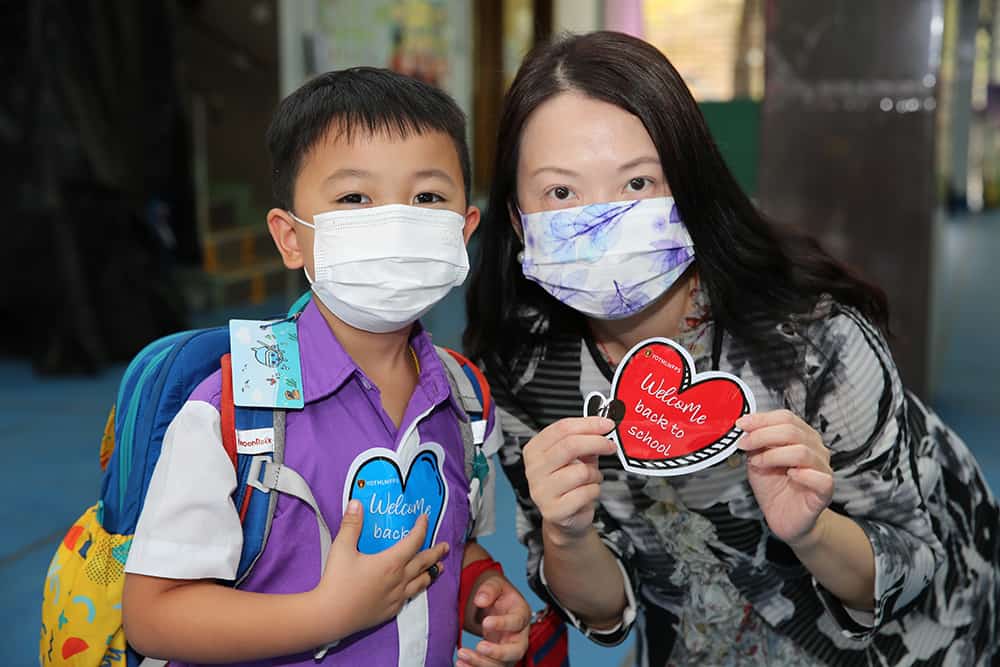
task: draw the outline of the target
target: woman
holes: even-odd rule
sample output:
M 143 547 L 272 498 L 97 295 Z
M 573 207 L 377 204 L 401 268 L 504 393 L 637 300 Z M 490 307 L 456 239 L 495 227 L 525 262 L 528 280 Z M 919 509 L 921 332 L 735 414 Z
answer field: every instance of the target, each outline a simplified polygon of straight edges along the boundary
M 500 125 L 494 181 L 468 304 L 467 348 L 484 366 L 501 410 L 506 440 L 501 460 L 518 496 L 531 585 L 596 643 L 618 644 L 640 618 L 638 664 L 688 664 L 987 665 L 998 656 L 998 509 L 970 452 L 938 418 L 902 387 L 884 336 L 888 311 L 883 293 L 851 274 L 810 240 L 768 223 L 736 185 L 680 75 L 654 47 L 625 35 L 600 31 L 540 47 L 527 57 L 506 99 Z M 613 455 L 607 419 L 579 417 L 588 392 L 608 393 L 615 365 L 636 342 L 658 335 L 673 338 L 691 353 L 698 371 L 717 369 L 738 375 L 753 391 L 759 412 L 741 421 L 741 455 L 690 476 L 666 478 L 627 474 Z

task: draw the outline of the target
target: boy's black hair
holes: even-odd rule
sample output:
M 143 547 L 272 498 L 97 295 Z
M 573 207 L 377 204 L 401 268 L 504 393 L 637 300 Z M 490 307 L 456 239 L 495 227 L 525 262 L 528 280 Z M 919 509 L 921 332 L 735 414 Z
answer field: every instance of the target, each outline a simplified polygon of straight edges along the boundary
M 295 182 L 305 156 L 325 135 L 334 123 L 339 123 L 348 141 L 356 132 L 385 133 L 400 137 L 431 131 L 442 131 L 452 139 L 459 157 L 467 203 L 469 199 L 471 173 L 465 115 L 449 95 L 437 88 L 410 77 L 386 69 L 367 67 L 356 67 L 322 74 L 310 80 L 279 103 L 266 134 L 266 140 L 272 162 L 272 190 L 278 206 L 292 211 Z

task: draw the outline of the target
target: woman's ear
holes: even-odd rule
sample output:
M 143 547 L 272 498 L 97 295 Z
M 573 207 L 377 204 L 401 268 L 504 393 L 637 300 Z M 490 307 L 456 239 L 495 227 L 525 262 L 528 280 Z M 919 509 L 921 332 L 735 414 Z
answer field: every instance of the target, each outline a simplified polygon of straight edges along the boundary
M 465 215 L 465 223 L 463 229 L 464 242 L 468 244 L 469 240 L 480 224 L 481 218 L 481 213 L 478 207 L 469 206 Z
M 516 205 L 514 202 L 508 202 L 508 211 L 510 218 L 510 222 L 516 235 L 523 245 L 524 243 L 524 237 L 520 214 Z
M 304 256 L 298 233 L 298 225 L 288 212 L 279 208 L 272 208 L 267 215 L 267 222 L 271 236 L 286 268 L 294 270 L 302 269 L 304 262 Z

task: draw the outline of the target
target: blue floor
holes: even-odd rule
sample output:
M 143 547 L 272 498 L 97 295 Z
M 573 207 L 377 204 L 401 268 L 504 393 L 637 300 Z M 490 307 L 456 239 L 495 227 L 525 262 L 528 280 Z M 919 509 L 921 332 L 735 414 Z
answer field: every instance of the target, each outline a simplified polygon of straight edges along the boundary
M 37 664 L 40 592 L 47 564 L 56 543 L 74 519 L 95 499 L 99 482 L 97 454 L 100 435 L 123 368 L 111 368 L 95 379 L 41 379 L 34 376 L 26 363 L 0 360 L 0 450 L 4 456 L 5 481 L 0 487 L 0 523 L 4 528 L 0 551 L 0 618 L 7 619 L 0 626 L 0 667 L 19 667 Z M 1000 333 L 1000 272 L 995 265 L 1000 253 L 1000 216 L 974 217 L 946 225 L 943 241 L 944 252 L 939 265 L 941 306 L 933 404 L 975 452 L 994 490 L 1000 491 L 1000 384 L 1000 357 L 995 354 Z M 509 485 L 502 479 L 498 491 L 498 534 L 482 540 L 522 590 L 528 590 L 523 577 L 524 550 L 514 540 L 514 502 Z M 618 665 L 630 645 L 608 650 L 594 647 L 576 633 L 571 633 L 571 657 L 574 667 Z M 456 296 L 426 320 L 440 344 L 458 346 L 459 300 Z

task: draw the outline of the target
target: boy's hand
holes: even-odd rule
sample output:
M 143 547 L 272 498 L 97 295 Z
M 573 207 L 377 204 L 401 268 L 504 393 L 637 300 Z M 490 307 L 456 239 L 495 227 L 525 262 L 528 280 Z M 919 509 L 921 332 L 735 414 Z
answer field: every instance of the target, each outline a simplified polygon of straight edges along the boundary
M 362 630 L 375 626 L 396 616 L 407 601 L 427 589 L 444 567 L 442 560 L 449 551 L 448 543 L 440 543 L 420 552 L 427 530 L 427 516 L 422 514 L 417 520 L 412 531 L 395 545 L 378 554 L 368 555 L 358 552 L 357 545 L 363 522 L 363 507 L 359 501 L 352 499 L 343 517 L 339 531 L 332 544 L 323 577 L 314 591 L 319 601 L 320 613 L 326 614 L 335 630 L 329 641 L 336 641 Z M 427 570 L 436 564 L 437 572 L 433 577 Z
M 473 602 L 477 609 L 476 618 L 481 621 L 483 639 L 476 647 L 475 651 L 463 647 L 458 653 L 457 667 L 499 667 L 513 664 L 522 658 L 527 650 L 531 617 L 531 609 L 519 591 L 501 574 L 490 570 L 479 583 L 478 588 L 473 596 Z

